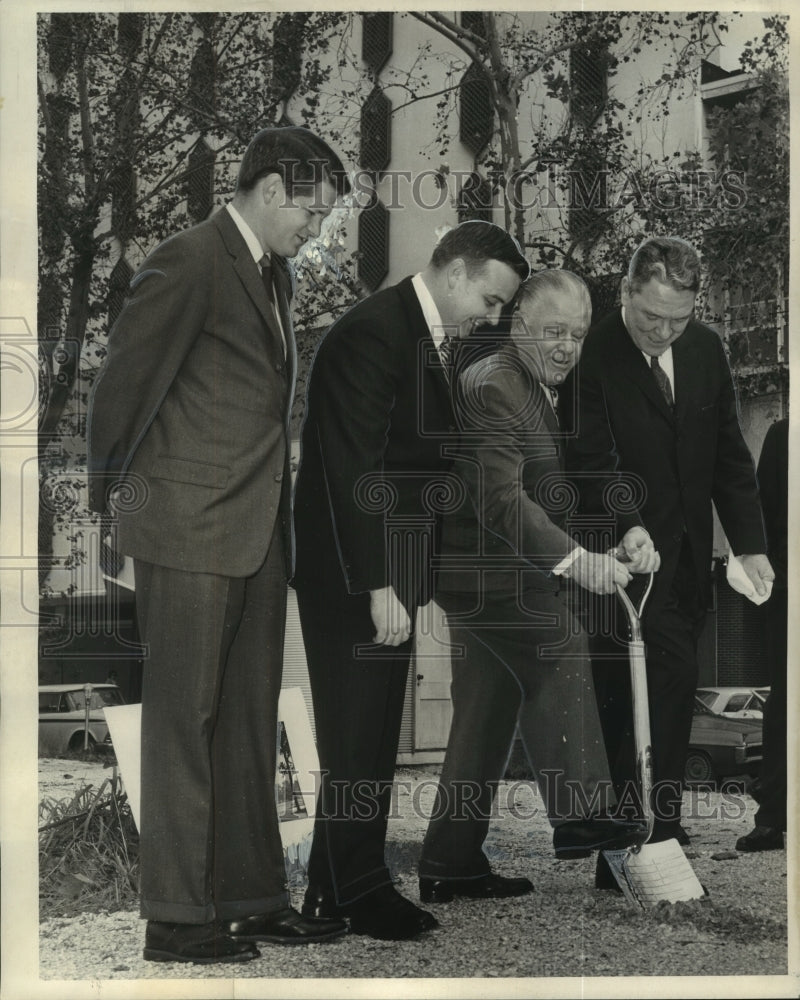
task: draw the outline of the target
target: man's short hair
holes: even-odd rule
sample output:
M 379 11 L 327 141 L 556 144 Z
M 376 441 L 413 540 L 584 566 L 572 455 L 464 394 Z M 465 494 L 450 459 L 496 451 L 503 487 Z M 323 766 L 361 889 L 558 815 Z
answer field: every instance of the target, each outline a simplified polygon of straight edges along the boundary
M 562 269 L 546 269 L 536 272 L 521 284 L 516 297 L 516 307 L 515 314 L 523 309 L 531 309 L 544 298 L 551 297 L 556 294 L 570 297 L 574 299 L 584 298 L 591 311 L 591 303 L 589 291 L 582 278 L 570 271 Z
M 241 161 L 236 188 L 237 192 L 251 191 L 259 179 L 271 173 L 279 174 L 283 181 L 286 192 L 289 196 L 299 189 L 312 190 L 325 180 L 332 184 L 338 196 L 346 194 L 350 191 L 350 184 L 340 158 L 326 142 L 308 129 L 295 126 L 266 128 L 256 134 L 249 144 Z
M 472 278 L 475 272 L 482 269 L 489 260 L 496 260 L 507 265 L 524 281 L 530 275 L 530 267 L 516 239 L 499 226 L 485 221 L 474 220 L 462 223 L 447 232 L 434 249 L 430 263 L 437 269 L 441 269 L 457 258 L 462 258 L 465 262 L 468 276 Z
M 634 253 L 631 259 L 628 272 L 628 281 L 631 291 L 637 291 L 651 279 L 670 285 L 675 291 L 690 291 L 696 293 L 700 286 L 700 262 L 698 254 L 689 243 L 677 237 L 651 237 L 643 241 Z

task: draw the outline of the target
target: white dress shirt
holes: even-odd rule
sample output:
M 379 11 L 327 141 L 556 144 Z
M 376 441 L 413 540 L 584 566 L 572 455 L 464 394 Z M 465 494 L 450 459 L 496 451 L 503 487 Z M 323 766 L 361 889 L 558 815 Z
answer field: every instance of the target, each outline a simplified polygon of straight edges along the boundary
M 226 208 L 245 242 L 261 274 L 261 260 L 265 256 L 271 257 L 271 253 L 263 249 L 258 238 L 241 215 L 234 207 L 232 203 L 228 203 Z M 281 336 L 284 354 L 284 359 L 287 355 L 287 345 L 279 308 L 273 310 Z

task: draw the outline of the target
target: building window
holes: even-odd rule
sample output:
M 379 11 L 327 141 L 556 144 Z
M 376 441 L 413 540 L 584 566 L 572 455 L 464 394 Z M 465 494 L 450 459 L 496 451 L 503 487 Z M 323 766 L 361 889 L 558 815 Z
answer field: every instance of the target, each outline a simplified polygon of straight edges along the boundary
M 492 103 L 490 86 L 485 70 L 473 63 L 464 74 L 459 87 L 460 139 L 475 156 L 479 155 L 491 139 L 494 125 L 494 109 Z
M 573 118 L 577 123 L 587 128 L 593 126 L 602 112 L 608 96 L 607 81 L 609 54 L 605 45 L 589 45 L 570 49 L 570 111 Z
M 362 57 L 376 79 L 392 53 L 393 46 L 393 13 L 387 13 L 362 14 Z
M 364 169 L 379 173 L 387 167 L 391 157 L 391 103 L 377 83 L 362 107 L 361 120 L 360 164 Z
M 465 178 L 458 193 L 457 208 L 459 223 L 472 220 L 487 221 L 492 221 L 492 204 L 493 198 L 492 187 L 489 181 L 476 173 L 472 173 Z
M 370 292 L 377 289 L 388 273 L 389 229 L 389 212 L 380 200 L 376 198 L 371 207 L 361 211 L 358 218 L 358 245 L 359 249 L 358 272 L 359 278 Z
M 202 137 L 195 145 L 189 154 L 186 181 L 187 210 L 192 219 L 198 222 L 208 217 L 213 204 L 213 193 L 215 154 Z
M 111 328 L 121 312 L 129 289 L 130 282 L 133 276 L 133 270 L 124 257 L 120 257 L 111 273 L 109 281 L 107 302 L 108 308 L 108 328 Z

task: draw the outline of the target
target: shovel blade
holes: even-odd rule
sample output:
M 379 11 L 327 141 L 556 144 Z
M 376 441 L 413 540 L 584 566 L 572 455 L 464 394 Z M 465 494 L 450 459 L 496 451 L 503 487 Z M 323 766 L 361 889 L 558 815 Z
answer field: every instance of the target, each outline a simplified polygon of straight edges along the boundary
M 604 851 L 604 855 L 617 882 L 629 902 L 646 909 L 660 901 L 675 902 L 704 898 L 705 892 L 676 838 L 661 842 L 643 845 L 638 851 L 628 850 Z

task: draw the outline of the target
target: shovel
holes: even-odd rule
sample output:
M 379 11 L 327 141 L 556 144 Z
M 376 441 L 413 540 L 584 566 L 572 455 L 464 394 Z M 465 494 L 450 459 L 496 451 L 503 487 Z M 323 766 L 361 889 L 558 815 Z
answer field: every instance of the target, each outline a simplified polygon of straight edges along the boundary
M 621 586 L 617 585 L 617 594 L 627 614 L 630 628 L 629 652 L 635 751 L 635 775 L 640 790 L 645 822 L 642 833 L 625 849 L 603 851 L 604 856 L 622 892 L 631 903 L 646 908 L 662 900 L 673 902 L 703 898 L 706 894 L 677 840 L 672 839 L 654 844 L 647 843 L 653 832 L 654 818 L 651 801 L 653 774 L 645 651 L 641 629 L 641 616 L 653 583 L 652 572 L 638 609 Z

